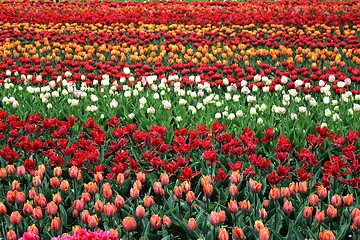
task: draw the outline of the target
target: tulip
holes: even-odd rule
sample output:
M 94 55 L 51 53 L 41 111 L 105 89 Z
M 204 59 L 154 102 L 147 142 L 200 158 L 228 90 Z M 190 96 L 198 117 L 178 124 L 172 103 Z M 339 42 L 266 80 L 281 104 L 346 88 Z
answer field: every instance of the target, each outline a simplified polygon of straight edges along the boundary
M 41 186 L 42 182 L 41 178 L 38 176 L 34 176 L 32 182 L 35 187 L 37 187 Z
M 88 210 L 84 210 L 81 214 L 81 220 L 85 225 L 88 221 L 88 219 L 90 215 L 90 212 Z
M 358 228 L 360 228 L 360 215 L 356 216 L 355 216 L 353 220 L 354 225 Z
M 67 192 L 69 189 L 70 188 L 69 183 L 67 180 L 63 180 L 60 185 L 60 188 L 61 192 Z
M 263 203 L 264 208 L 268 208 L 269 204 L 269 200 L 265 199 L 264 198 Z
M 142 181 L 140 182 L 144 183 L 146 179 L 146 177 L 145 173 L 141 172 L 137 172 L 136 175 L 137 180 Z
M 14 175 L 16 170 L 14 165 L 7 165 L 6 167 L 6 171 L 8 175 Z
M 240 228 L 236 226 L 237 227 L 234 227 L 232 231 L 232 235 L 235 240 L 240 240 L 244 239 L 244 234 L 241 228 Z
M 338 212 L 336 208 L 332 205 L 329 205 L 326 211 L 327 216 L 331 218 L 336 218 L 338 214 Z
M 291 194 L 290 189 L 287 187 L 282 187 L 281 190 L 281 196 L 284 198 L 289 198 Z
M 254 227 L 256 231 L 256 232 L 260 233 L 260 229 L 264 228 L 264 225 L 261 220 L 256 220 L 254 226 Z
M 138 205 L 140 206 L 137 206 L 135 213 L 136 217 L 139 219 L 141 219 L 145 217 L 145 209 L 142 205 Z
M 240 208 L 242 212 L 246 212 L 249 211 L 251 206 L 249 201 L 248 200 L 244 200 L 240 202 L 239 201 Z
M 23 213 L 28 216 L 31 215 L 32 215 L 33 211 L 33 207 L 31 203 L 30 202 L 26 202 L 23 207 Z
M 138 180 L 136 180 L 133 185 L 133 187 L 138 189 L 140 192 L 142 188 L 142 182 Z
M 89 228 L 94 229 L 92 228 L 96 228 L 98 225 L 98 218 L 96 214 L 89 216 L 88 220 L 88 224 Z
M 43 215 L 42 208 L 39 206 L 37 206 L 37 207 L 33 209 L 33 213 L 32 216 L 35 220 L 39 220 L 42 219 Z
M 24 166 L 22 165 L 20 165 L 17 169 L 17 175 L 21 177 L 25 176 L 26 172 L 26 170 Z
M 117 176 L 117 182 L 121 187 L 123 185 L 125 181 L 125 177 L 123 173 L 119 173 Z
M 61 222 L 60 218 L 56 217 L 53 219 L 52 220 L 50 225 L 51 231 L 55 232 L 55 233 L 59 231 L 61 223 Z
M 134 218 L 129 216 L 128 216 L 124 218 L 122 222 L 122 227 L 123 227 L 125 231 L 130 232 L 135 230 L 137 226 L 137 224 Z
M 13 225 L 19 225 L 21 221 L 22 218 L 20 213 L 17 211 L 13 212 L 12 212 L 10 216 L 10 223 Z
M 79 212 L 83 211 L 84 207 L 84 201 L 82 200 L 75 200 L 73 206 L 74 206 L 74 210 L 78 211 Z
M 138 188 L 136 188 L 132 187 L 130 190 L 130 194 L 131 198 L 136 199 L 138 198 L 140 193 L 139 192 Z
M 62 171 L 61 167 L 55 167 L 53 171 L 54 176 L 57 177 L 61 177 L 62 173 Z
M 16 191 L 14 191 L 10 190 L 9 192 L 8 190 L 6 197 L 6 201 L 9 203 L 14 203 L 16 199 Z
M 229 240 L 229 235 L 226 229 L 224 228 L 220 228 L 218 232 L 218 239 L 221 240 Z
M 52 201 L 48 203 L 46 207 L 46 212 L 50 215 L 54 215 L 56 214 L 58 210 L 58 206 L 55 204 L 56 203 Z
M 347 194 L 347 195 L 343 197 L 343 202 L 345 206 L 351 206 L 353 204 L 354 198 L 352 194 Z
M 310 219 L 312 217 L 313 207 L 306 206 L 304 209 L 303 213 L 303 217 L 306 219 Z
M 283 208 L 285 213 L 288 215 L 289 215 L 291 214 L 293 210 L 292 203 L 291 201 L 286 200 L 284 203 L 284 204 Z
M 188 230 L 192 232 L 196 230 L 197 226 L 196 220 L 194 218 L 190 218 L 188 221 Z
M 162 184 L 166 186 L 167 184 L 168 186 L 170 179 L 169 181 L 169 177 L 167 173 L 161 173 L 160 176 L 160 180 Z
M 60 185 L 60 181 L 58 177 L 52 177 L 50 180 L 50 186 L 54 189 L 58 188 Z
M 104 183 L 102 187 L 103 194 L 104 198 L 108 200 L 112 198 L 113 194 L 111 187 L 112 186 L 108 183 Z
M 207 196 L 210 196 L 212 194 L 213 190 L 213 185 L 211 184 L 205 184 L 203 187 L 204 194 Z
M 220 222 L 220 218 L 219 213 L 218 213 L 214 211 L 213 210 L 210 214 L 210 224 L 214 226 L 215 226 L 219 225 L 221 221 Z
M 241 176 L 239 171 L 233 171 L 230 176 L 230 181 L 235 184 L 236 184 L 236 185 L 240 183 L 241 179 Z
M 4 203 L 2 202 L 0 202 L 0 216 L 2 216 L 6 215 L 7 211 L 7 209 Z
M 324 210 L 318 210 L 315 215 L 315 218 L 316 222 L 320 223 L 324 221 L 325 219 L 325 214 Z
M 186 202 L 190 204 L 194 202 L 195 198 L 196 198 L 194 192 L 192 191 L 188 191 L 186 194 Z
M 19 192 L 20 188 L 20 184 L 17 180 L 13 180 L 12 185 L 12 190 L 18 190 Z
M 355 217 L 360 215 L 360 210 L 358 208 L 354 208 L 351 213 L 351 218 L 354 219 Z
M 319 198 L 318 195 L 314 194 L 310 194 L 309 197 L 309 204 L 312 206 L 317 206 L 319 202 Z
M 341 206 L 342 205 L 342 201 L 340 196 L 338 194 L 334 194 L 336 195 L 332 196 L 331 201 L 332 205 L 337 208 Z
M 115 198 L 115 202 L 114 200 L 115 205 L 117 208 L 118 209 L 122 209 L 120 208 L 124 207 L 125 203 L 125 201 L 123 197 L 119 195 L 118 194 Z
M 105 204 L 104 207 L 104 214 L 108 217 L 110 218 L 114 216 L 117 210 L 116 206 L 112 203 L 109 202 Z
M 232 197 L 235 197 L 238 193 L 238 188 L 235 184 L 231 184 L 229 188 L 229 192 Z
M 259 214 L 260 218 L 265 220 L 267 217 L 267 211 L 263 208 L 259 210 Z
M 76 179 L 79 173 L 79 169 L 75 166 L 73 166 L 69 168 L 68 173 L 71 178 Z
M 236 200 L 231 200 L 228 204 L 228 208 L 231 213 L 234 214 L 238 212 L 238 204 Z
M 35 235 L 39 235 L 39 231 L 35 224 L 30 225 L 27 229 L 28 232 L 31 232 L 35 234 Z
M 250 179 L 250 186 L 252 191 L 256 193 L 259 193 L 260 192 L 262 188 L 262 184 L 254 180 Z
M 25 201 L 25 194 L 23 192 L 19 192 L 17 191 L 15 195 L 15 199 L 16 203 L 21 204 L 23 204 Z
M 174 197 L 176 197 L 178 199 L 182 197 L 182 187 L 176 186 L 174 188 Z
M 225 222 L 226 218 L 226 214 L 224 210 L 222 210 L 218 213 L 219 215 L 220 223 L 221 223 Z
M 307 191 L 308 190 L 307 183 L 306 181 L 303 181 L 298 184 L 299 189 L 298 187 L 300 193 L 303 194 L 305 194 Z
M 151 208 L 149 207 L 153 206 L 154 202 L 154 197 L 152 196 L 145 196 L 143 200 L 144 202 L 144 206 L 147 208 Z
M 95 203 L 94 208 L 97 213 L 101 213 L 102 212 L 104 207 L 103 203 L 99 198 Z
M 62 201 L 62 199 L 60 193 L 55 193 L 57 194 L 53 194 L 53 201 L 57 204 L 55 205 L 60 205 Z
M 334 234 L 331 230 L 326 230 L 324 231 L 319 233 L 319 240 L 336 240 L 336 238 Z
M 272 200 L 276 200 L 280 199 L 280 189 L 274 187 L 274 188 L 271 189 L 269 195 L 270 193 L 270 197 Z
M 318 185 L 317 193 L 320 198 L 323 199 L 327 197 L 327 191 L 325 187 L 321 185 L 319 187 Z
M 186 193 L 187 192 L 191 190 L 191 186 L 190 182 L 186 181 L 185 181 L 181 184 L 182 190 L 182 191 Z
M 264 227 L 260 229 L 259 234 L 259 240 L 268 240 L 270 237 L 270 232 L 268 228 L 266 227 Z
M 16 231 L 10 230 L 7 232 L 6 239 L 7 240 L 17 240 L 17 236 L 15 232 Z
M 153 185 L 153 189 L 155 194 L 162 195 L 164 194 L 164 192 L 161 182 L 155 182 Z
M 166 215 L 164 215 L 162 221 L 164 226 L 168 228 L 172 225 L 172 222 L 170 218 Z
M 156 230 L 160 228 L 162 224 L 162 219 L 157 215 L 152 215 L 150 219 L 150 223 L 151 227 L 155 229 Z
M 84 184 L 84 187 L 85 191 L 93 195 L 98 191 L 98 187 L 96 183 L 94 182 L 90 182 L 86 184 Z
M 102 182 L 104 178 L 101 172 L 96 172 L 94 175 L 94 179 L 96 183 L 101 183 Z
M 36 205 L 41 207 L 44 208 L 46 207 L 47 203 L 47 201 L 44 195 L 40 193 L 39 195 L 38 195 L 34 198 Z

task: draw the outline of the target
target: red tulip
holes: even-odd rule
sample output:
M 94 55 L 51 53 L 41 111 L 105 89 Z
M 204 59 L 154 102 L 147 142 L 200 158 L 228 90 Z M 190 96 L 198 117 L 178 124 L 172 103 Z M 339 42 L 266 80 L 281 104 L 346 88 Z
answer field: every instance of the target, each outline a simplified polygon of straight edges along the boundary
M 193 232 L 194 231 L 196 230 L 197 226 L 196 220 L 194 218 L 190 218 L 188 221 L 188 227 L 189 231 Z
M 284 203 L 283 209 L 284 207 L 284 212 L 289 215 L 291 214 L 293 210 L 292 203 L 291 201 L 286 200 Z
M 336 240 L 336 238 L 334 234 L 331 230 L 326 230 L 324 231 L 319 233 L 319 240 Z
M 218 239 L 221 240 L 229 240 L 229 235 L 226 229 L 224 228 L 220 228 L 218 232 Z
M 310 219 L 312 217 L 313 207 L 306 206 L 304 209 L 303 213 L 303 217 L 306 219 Z
M 50 225 L 51 231 L 55 232 L 55 233 L 59 231 L 61 223 L 61 222 L 60 218 L 56 217 L 53 219 L 52 220 Z
M 342 201 L 341 197 L 337 194 L 336 193 L 333 197 L 332 195 L 331 201 L 332 205 L 337 208 L 341 206 L 342 205 Z
M 233 238 L 236 240 L 240 240 L 244 239 L 244 234 L 241 228 L 238 228 L 236 225 L 232 231 Z
M 152 215 L 150 219 L 150 223 L 151 227 L 155 229 L 156 230 L 160 228 L 162 224 L 162 219 L 157 215 Z
M 326 211 L 327 216 L 331 218 L 336 218 L 338 214 L 338 212 L 336 208 L 332 205 L 329 205 Z

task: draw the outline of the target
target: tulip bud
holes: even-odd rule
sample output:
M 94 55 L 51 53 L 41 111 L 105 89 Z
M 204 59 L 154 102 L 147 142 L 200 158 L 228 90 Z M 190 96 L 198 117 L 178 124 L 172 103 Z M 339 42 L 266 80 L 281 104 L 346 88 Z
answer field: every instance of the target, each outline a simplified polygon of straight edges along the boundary
M 268 208 L 269 204 L 269 200 L 265 199 L 264 198 L 263 203 L 264 208 Z
M 133 231 L 136 229 L 137 225 L 137 224 L 134 218 L 129 216 L 128 216 L 124 218 L 122 222 L 122 226 L 124 229 L 124 230 L 128 232 Z
M 194 231 L 196 230 L 197 226 L 196 220 L 194 218 L 190 218 L 188 221 L 188 227 L 189 231 L 193 232 Z
M 194 192 L 192 191 L 188 191 L 186 194 L 186 202 L 190 204 L 194 202 L 195 198 L 196 198 Z

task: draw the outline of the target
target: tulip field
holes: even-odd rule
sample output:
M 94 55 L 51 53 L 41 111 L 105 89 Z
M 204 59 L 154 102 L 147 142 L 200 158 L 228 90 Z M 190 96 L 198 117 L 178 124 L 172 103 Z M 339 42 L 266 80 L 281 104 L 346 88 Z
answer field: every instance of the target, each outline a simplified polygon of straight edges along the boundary
M 305 240 L 360 239 L 360 1 L 315 1 L 295 0 L 231 2 L 131 1 L 86 1 L 2 0 L 0 7 L 0 240 L 46 240 L 185 239 L 221 240 L 234 239 L 292 239 Z

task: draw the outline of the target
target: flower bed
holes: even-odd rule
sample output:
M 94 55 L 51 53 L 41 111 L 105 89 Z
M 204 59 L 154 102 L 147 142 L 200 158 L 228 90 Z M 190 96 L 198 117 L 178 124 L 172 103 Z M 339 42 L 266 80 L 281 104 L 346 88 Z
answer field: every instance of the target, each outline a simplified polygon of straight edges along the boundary
M 317 3 L 300 1 L 199 3 L 169 2 L 154 3 L 80 2 L 53 3 L 41 1 L 5 1 L 0 3 L 0 86 L 1 98 L 0 121 L 0 199 L 1 238 L 12 239 L 243 239 L 357 239 L 360 225 L 359 194 L 359 156 L 360 87 L 359 54 L 360 5 L 358 1 Z

